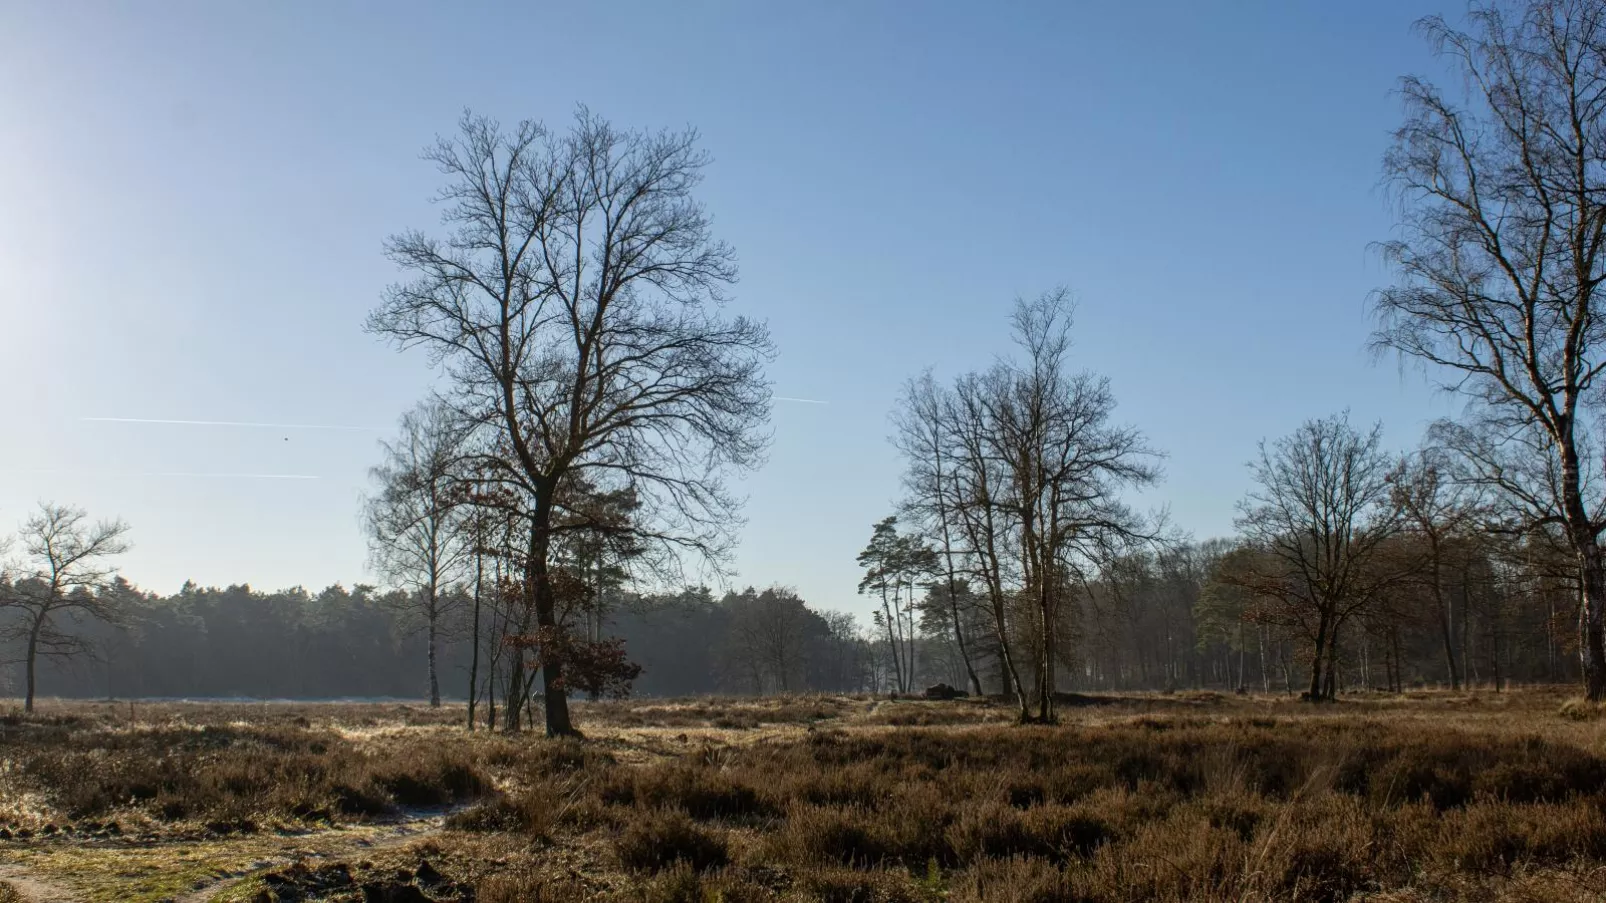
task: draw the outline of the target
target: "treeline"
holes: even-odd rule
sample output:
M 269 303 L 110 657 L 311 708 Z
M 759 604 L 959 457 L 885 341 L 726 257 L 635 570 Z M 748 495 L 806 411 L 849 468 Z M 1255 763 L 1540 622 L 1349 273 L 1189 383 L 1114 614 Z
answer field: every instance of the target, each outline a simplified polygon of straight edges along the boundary
M 1295 621 L 1282 621 L 1275 610 L 1233 585 L 1228 569 L 1246 553 L 1235 540 L 1176 543 L 1114 560 L 1068 600 L 1053 685 L 1062 692 L 1213 690 L 1297 695 L 1309 691 L 1314 639 Z M 1426 570 L 1347 621 L 1333 643 L 1335 693 L 1464 687 L 1498 692 L 1514 684 L 1573 682 L 1579 678 L 1576 588 L 1523 562 L 1522 549 L 1460 545 L 1445 560 L 1440 597 L 1432 590 Z M 915 644 L 899 643 L 900 656 L 914 658 L 916 688 L 942 681 L 963 689 L 974 671 L 980 691 L 998 695 L 1009 688 L 997 638 L 983 600 L 966 583 L 958 594 L 959 630 L 955 630 L 948 593 L 939 587 L 921 591 L 912 608 L 919 628 Z M 1012 643 L 1031 646 L 1029 604 L 1013 597 L 1007 606 Z M 893 652 L 882 636 L 875 643 L 881 687 L 892 688 Z M 1036 670 L 1027 670 L 1026 683 L 1036 682 Z M 1413 540 L 1400 537 L 1400 552 Z
M 425 698 L 428 692 L 428 642 L 417 599 L 402 591 L 336 585 L 315 593 L 299 588 L 264 593 L 245 586 L 207 589 L 190 584 L 171 596 L 143 593 L 118 579 L 99 592 L 98 609 L 108 616 L 71 625 L 85 655 L 44 657 L 39 674 L 41 695 L 88 698 L 191 697 L 224 698 Z M 813 691 L 854 692 L 871 688 L 873 653 L 849 615 L 815 611 L 789 590 L 746 590 L 717 596 L 701 587 L 674 595 L 628 597 L 603 628 L 641 668 L 632 690 L 643 695 L 736 694 Z M 467 699 L 472 647 L 471 600 L 459 586 L 445 594 L 437 664 L 445 697 Z M 491 700 L 507 699 L 506 670 L 481 668 L 477 696 Z M 13 695 L 24 686 L 20 665 L 0 671 L 0 695 Z M 482 661 L 498 655 L 482 640 Z
M 909 382 L 893 418 L 906 472 L 899 514 L 876 524 L 860 558 L 884 673 L 901 692 L 916 689 L 934 672 L 977 691 L 1014 696 L 1021 720 L 1053 721 L 1056 692 L 1073 689 L 1259 688 L 1330 701 L 1346 690 L 1476 682 L 1499 689 L 1512 680 L 1562 680 L 1588 676 L 1590 624 L 1572 537 L 1557 521 L 1536 521 L 1509 497 L 1531 459 L 1519 456 L 1484 459 L 1464 426 L 1438 424 L 1417 451 L 1397 455 L 1382 448 L 1380 427 L 1356 428 L 1345 414 L 1308 421 L 1288 436 L 1264 442 L 1250 466 L 1254 487 L 1239 504 L 1236 537 L 1200 543 L 1167 532 L 1162 514 L 1141 514 L 1130 503 L 1131 492 L 1159 480 L 1158 455 L 1135 429 L 1114 421 L 1115 400 L 1105 379 L 1069 368 L 1071 305 L 1062 290 L 1017 305 L 1014 318 L 1016 354 L 942 385 L 928 373 Z M 1486 478 L 1490 467 L 1503 468 L 1504 484 Z

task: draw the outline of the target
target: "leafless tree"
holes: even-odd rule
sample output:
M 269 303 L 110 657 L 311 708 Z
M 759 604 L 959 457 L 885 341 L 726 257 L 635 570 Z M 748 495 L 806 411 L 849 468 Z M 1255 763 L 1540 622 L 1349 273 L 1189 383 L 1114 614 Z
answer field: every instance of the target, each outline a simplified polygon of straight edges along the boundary
M 1360 433 L 1350 425 L 1347 413 L 1307 422 L 1289 436 L 1261 445 L 1259 457 L 1249 466 L 1257 486 L 1241 504 L 1237 525 L 1250 549 L 1233 557 L 1236 566 L 1219 569 L 1220 579 L 1253 593 L 1262 603 L 1260 618 L 1299 629 L 1311 643 L 1310 700 L 1334 699 L 1338 636 L 1345 625 L 1368 606 L 1399 572 L 1376 567 L 1386 542 L 1398 531 L 1398 515 L 1390 503 L 1390 461 L 1380 448 L 1381 426 Z
M 1005 374 L 997 367 L 991 372 L 965 374 L 957 379 L 952 391 L 944 399 L 942 419 L 952 450 L 955 504 L 950 510 L 965 549 L 970 573 L 984 590 L 1005 683 L 1004 692 L 1015 696 L 1019 717 L 1023 722 L 1030 717 L 1027 689 L 1022 678 L 1019 651 L 1013 641 L 1011 610 L 1018 585 L 1019 569 L 1014 552 L 1018 534 L 1011 509 L 1004 504 L 1009 478 L 1005 462 L 997 452 L 990 424 L 990 399 Z
M 1018 529 L 1022 588 L 1032 599 L 1042 646 L 1038 666 L 1038 721 L 1053 721 L 1058 628 L 1068 595 L 1112 548 L 1128 540 L 1153 537 L 1150 526 L 1120 498 L 1124 489 L 1149 485 L 1159 480 L 1158 457 L 1136 429 L 1111 422 L 1116 403 L 1107 378 L 1069 370 L 1071 300 L 1062 288 L 1029 302 L 1018 302 L 1013 320 L 1021 360 L 1006 363 L 988 405 L 996 454 L 1007 464 L 1008 484 L 1002 500 Z
M 40 656 L 71 656 L 91 651 L 88 642 L 73 630 L 78 620 L 85 617 L 115 623 L 120 615 L 114 601 L 120 597 L 110 591 L 117 571 L 107 560 L 128 550 L 128 525 L 120 520 L 91 521 L 82 509 L 42 502 L 37 512 L 26 519 L 19 529 L 21 559 L 12 569 L 8 580 L 0 580 L 0 608 L 10 609 L 11 618 L 0 630 L 0 638 L 23 643 L 25 672 L 25 711 L 33 712 L 36 693 L 36 666 Z
M 730 665 L 745 671 L 753 680 L 755 693 L 763 694 L 768 686 L 783 694 L 795 690 L 801 673 L 806 638 L 805 627 L 813 616 L 795 591 L 781 587 L 772 587 L 754 594 L 751 590 L 733 599 L 730 610 Z
M 464 527 L 464 479 L 460 464 L 465 425 L 452 409 L 439 401 L 428 401 L 403 415 L 396 440 L 383 443 L 383 462 L 369 472 L 379 491 L 365 505 L 371 561 L 377 572 L 407 592 L 408 607 L 422 620 L 427 636 L 428 679 L 430 706 L 439 707 L 438 650 L 446 620 L 459 597 L 445 590 L 462 576 L 474 550 Z
M 1428 446 L 1400 460 L 1387 478 L 1390 485 L 1391 502 L 1404 519 L 1404 526 L 1426 545 L 1426 568 L 1423 579 L 1433 604 L 1434 619 L 1439 629 L 1451 689 L 1461 688 L 1462 672 L 1455 650 L 1454 614 L 1446 577 L 1447 557 L 1453 553 L 1452 544 L 1475 533 L 1482 509 L 1475 484 L 1455 479 L 1453 464 L 1444 449 Z
M 1606 560 L 1599 541 L 1606 524 L 1599 484 L 1602 461 L 1596 437 L 1603 411 L 1598 380 L 1606 364 L 1606 323 L 1595 303 L 1606 269 L 1606 5 L 1598 0 L 1535 0 L 1521 4 L 1474 4 L 1464 31 L 1435 16 L 1419 24 L 1436 51 L 1463 75 L 1464 90 L 1452 95 L 1420 77 L 1402 82 L 1407 115 L 1385 160 L 1386 177 L 1402 201 L 1402 237 L 1382 246 L 1401 282 L 1376 294 L 1376 346 L 1442 370 L 1445 386 L 1469 397 L 1473 445 L 1486 454 L 1470 459 L 1533 525 L 1557 524 L 1575 562 L 1580 590 L 1579 641 L 1584 684 L 1589 699 L 1606 700 Z M 1529 453 L 1541 456 L 1539 463 L 1513 460 Z
M 1123 492 L 1158 480 L 1158 457 L 1136 429 L 1113 423 L 1115 400 L 1106 379 L 1070 368 L 1071 299 L 1063 288 L 1016 306 L 1013 321 L 1018 357 L 958 378 L 951 391 L 937 390 L 928 377 L 911 383 L 895 421 L 900 426 L 895 441 L 905 456 L 909 508 L 932 527 L 942 546 L 940 573 L 948 575 L 951 600 L 961 572 L 984 591 L 1009 692 L 1016 696 L 1021 720 L 1053 721 L 1057 667 L 1069 646 L 1061 635 L 1072 613 L 1068 601 L 1117 547 L 1154 538 L 1154 526 L 1125 503 Z M 1035 655 L 1037 714 L 1032 716 L 1020 668 L 1021 640 Z
M 425 155 L 444 173 L 445 235 L 405 232 L 390 239 L 387 254 L 411 279 L 391 288 L 369 319 L 369 329 L 405 347 L 426 347 L 448 373 L 459 409 L 481 412 L 483 426 L 496 434 L 498 474 L 529 498 L 527 600 L 542 631 L 560 630 L 548 558 L 557 535 L 587 525 L 560 515 L 562 486 L 578 477 L 600 492 L 631 490 L 637 503 L 634 532 L 672 555 L 720 561 L 739 522 L 738 501 L 723 489 L 723 476 L 757 465 L 768 441 L 769 387 L 761 371 L 773 350 L 764 325 L 720 314 L 725 288 L 737 278 L 731 249 L 711 237 L 710 221 L 692 193 L 709 158 L 697 149 L 695 132 L 626 133 L 582 109 L 566 134 L 526 121 L 507 132 L 489 119 L 465 114 L 458 137 L 442 140 Z M 544 682 L 547 733 L 573 734 L 558 656 L 536 650 Z
M 895 430 L 893 441 L 905 459 L 903 511 L 936 541 L 940 559 L 938 571 L 946 592 L 939 594 L 947 611 L 948 620 L 967 679 L 969 692 L 979 694 L 982 690 L 965 629 L 966 613 L 963 607 L 971 595 L 960 591 L 963 554 L 958 545 L 956 509 L 964 503 L 956 494 L 958 487 L 954 472 L 952 441 L 944 422 L 945 393 L 929 371 L 906 384 L 903 396 L 893 416 Z

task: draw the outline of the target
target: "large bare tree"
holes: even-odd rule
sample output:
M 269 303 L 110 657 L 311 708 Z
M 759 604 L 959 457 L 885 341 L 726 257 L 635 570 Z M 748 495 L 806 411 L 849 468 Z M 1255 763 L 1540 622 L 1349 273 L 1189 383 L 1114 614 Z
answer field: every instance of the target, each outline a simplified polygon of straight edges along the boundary
M 1158 456 L 1135 428 L 1113 423 L 1115 400 L 1106 377 L 1070 370 L 1071 299 L 1061 288 L 1033 300 L 1018 302 L 1012 321 L 1021 358 L 1001 365 L 1006 370 L 993 381 L 996 390 L 989 403 L 995 454 L 1004 462 L 1009 480 L 1001 501 L 1019 532 L 1018 549 L 1023 594 L 1031 599 L 1040 638 L 1036 720 L 1053 722 L 1060 623 L 1070 595 L 1103 558 L 1129 541 L 1152 538 L 1149 525 L 1121 498 L 1126 489 L 1150 485 L 1159 479 Z
M 1106 378 L 1070 369 L 1072 299 L 1063 288 L 1016 304 L 1013 321 L 1018 356 L 959 378 L 949 392 L 915 381 L 896 419 L 901 428 L 895 440 L 904 454 L 912 510 L 924 519 L 945 521 L 937 533 L 944 549 L 937 572 L 973 577 L 985 593 L 1008 691 L 1015 694 L 1021 720 L 1053 721 L 1057 667 L 1066 647 L 1060 632 L 1072 609 L 1068 602 L 1116 548 L 1152 538 L 1152 526 L 1125 503 L 1125 492 L 1158 480 L 1158 457 L 1136 429 L 1113 422 L 1115 400 Z M 1037 713 L 1031 713 L 1019 649 L 1021 638 L 1030 638 L 1035 658 Z
M 737 278 L 732 250 L 712 237 L 709 218 L 692 194 L 708 161 L 693 132 L 624 132 L 582 109 L 566 133 L 526 121 L 507 131 L 487 118 L 465 114 L 457 137 L 441 139 L 426 155 L 445 175 L 443 233 L 406 232 L 393 237 L 386 250 L 409 279 L 391 288 L 367 325 L 404 347 L 426 347 L 449 375 L 454 402 L 495 434 L 497 475 L 529 499 L 525 601 L 542 631 L 560 630 L 548 559 L 555 539 L 565 530 L 587 530 L 583 517 L 562 516 L 564 487 L 582 484 L 598 492 L 634 492 L 633 531 L 672 557 L 689 555 L 716 562 L 727 550 L 739 520 L 738 501 L 723 488 L 725 475 L 757 466 L 768 440 L 769 387 L 761 369 L 774 352 L 764 325 L 722 313 L 725 289 Z M 572 734 L 561 657 L 538 647 L 548 734 Z
M 1593 700 L 1606 699 L 1606 560 L 1599 541 L 1606 519 L 1600 488 L 1601 450 L 1594 435 L 1603 413 L 1598 379 L 1606 365 L 1606 325 L 1596 300 L 1606 269 L 1606 4 L 1595 0 L 1537 0 L 1525 3 L 1475 3 L 1463 29 L 1434 16 L 1419 25 L 1439 55 L 1456 70 L 1462 90 L 1449 92 L 1422 78 L 1406 78 L 1401 86 L 1408 114 L 1385 160 L 1386 176 L 1402 203 L 1401 237 L 1383 245 L 1401 280 L 1375 297 L 1380 322 L 1375 344 L 1445 372 L 1444 385 L 1469 397 L 1472 430 L 1461 433 L 1479 452 L 1468 459 L 1532 526 L 1555 525 L 1574 559 L 1580 596 L 1579 645 L 1586 694 Z
M 0 637 L 23 644 L 25 668 L 25 712 L 34 711 L 37 662 L 41 656 L 72 656 L 90 651 L 90 644 L 75 628 L 80 619 L 87 618 L 116 623 L 118 594 L 110 592 L 117 572 L 108 559 L 128 551 L 128 525 L 119 519 L 91 522 L 85 510 L 51 503 L 41 503 L 37 512 L 27 518 L 19 529 L 21 559 L 11 570 L 8 580 L 0 580 L 0 608 L 9 609 L 9 621 L 0 627 Z
M 432 708 L 440 705 L 438 650 L 446 620 L 460 597 L 445 590 L 462 576 L 475 551 L 466 524 L 464 480 L 460 459 L 464 429 L 463 421 L 448 405 L 433 399 L 402 415 L 396 440 L 383 443 L 383 462 L 370 471 L 378 492 L 365 505 L 365 519 L 369 532 L 371 561 L 378 573 L 407 591 L 407 609 L 421 621 L 426 635 L 429 698 Z

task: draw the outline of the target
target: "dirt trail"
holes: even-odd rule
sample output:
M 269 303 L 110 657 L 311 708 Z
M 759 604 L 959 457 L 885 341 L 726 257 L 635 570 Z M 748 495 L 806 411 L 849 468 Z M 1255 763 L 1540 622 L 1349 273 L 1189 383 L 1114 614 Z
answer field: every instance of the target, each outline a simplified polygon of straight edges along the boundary
M 0 865 L 0 884 L 10 889 L 28 903 L 73 903 L 79 899 L 73 892 L 56 884 L 44 881 L 15 865 Z
M 335 860 L 403 846 L 430 836 L 442 830 L 448 812 L 413 812 L 394 822 L 337 828 L 312 833 L 289 835 L 265 834 L 216 840 L 159 842 L 152 844 L 113 843 L 72 845 L 59 843 L 0 851 L 0 879 L 28 903 L 78 903 L 103 900 L 205 903 L 246 878 L 302 860 Z M 187 873 L 192 877 L 181 887 L 172 886 Z

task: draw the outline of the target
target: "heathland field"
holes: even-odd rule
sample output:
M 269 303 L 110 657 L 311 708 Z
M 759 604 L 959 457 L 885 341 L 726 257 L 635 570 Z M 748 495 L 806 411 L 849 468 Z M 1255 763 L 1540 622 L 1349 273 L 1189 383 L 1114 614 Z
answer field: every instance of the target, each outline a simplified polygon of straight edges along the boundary
M 821 696 L 762 699 L 694 699 L 578 704 L 583 741 L 463 731 L 460 709 L 388 704 L 42 704 L 37 714 L 0 719 L 0 900 L 745 901 L 1491 900 L 1588 901 L 1606 899 L 1606 717 L 1558 691 L 1531 689 L 1497 694 L 1352 697 L 1319 707 L 1278 698 L 1191 694 L 1065 698 L 1060 726 L 1015 726 L 1004 703 Z

